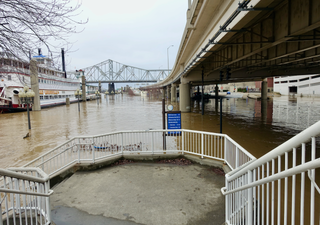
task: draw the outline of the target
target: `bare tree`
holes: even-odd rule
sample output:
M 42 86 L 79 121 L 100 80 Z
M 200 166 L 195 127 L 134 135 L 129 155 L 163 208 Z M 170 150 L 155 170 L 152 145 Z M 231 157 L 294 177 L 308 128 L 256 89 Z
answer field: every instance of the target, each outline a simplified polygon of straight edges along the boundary
M 68 41 L 68 37 L 72 34 L 78 32 L 77 25 L 84 24 L 88 21 L 78 21 L 74 18 L 80 13 L 79 10 L 81 3 L 73 0 L 0 0 L 0 51 L 5 53 L 18 59 L 25 59 L 29 57 L 29 53 L 35 50 L 41 46 L 45 46 L 50 55 L 54 52 L 56 48 L 63 47 L 68 48 L 72 44 Z

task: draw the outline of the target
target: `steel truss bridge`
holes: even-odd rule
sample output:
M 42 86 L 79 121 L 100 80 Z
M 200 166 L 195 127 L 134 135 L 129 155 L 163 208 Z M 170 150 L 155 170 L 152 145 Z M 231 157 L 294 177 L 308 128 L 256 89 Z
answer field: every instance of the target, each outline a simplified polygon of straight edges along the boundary
M 86 79 L 86 83 L 100 83 L 98 82 L 105 83 L 153 83 L 158 82 L 166 78 L 170 71 L 166 69 L 150 70 L 143 69 L 127 65 L 109 59 L 98 64 L 88 67 L 81 69 L 84 71 L 84 75 Z M 76 72 L 70 72 L 78 77 L 80 76 L 80 72 L 78 71 Z

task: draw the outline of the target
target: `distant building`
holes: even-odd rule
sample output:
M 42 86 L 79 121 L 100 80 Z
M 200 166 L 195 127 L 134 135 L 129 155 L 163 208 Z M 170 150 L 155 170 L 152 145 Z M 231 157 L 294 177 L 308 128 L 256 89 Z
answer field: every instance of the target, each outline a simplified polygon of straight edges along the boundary
M 278 92 L 282 95 L 294 95 L 301 96 L 316 97 L 320 97 L 320 77 L 319 73 L 314 75 L 307 75 L 293 76 L 289 76 L 275 77 L 274 80 L 274 92 Z
M 249 82 L 230 83 L 226 84 L 218 84 L 218 88 L 220 92 L 229 92 L 227 91 L 234 92 L 239 92 L 237 91 L 246 92 L 261 92 L 261 85 L 262 81 L 251 81 Z M 274 86 L 273 78 L 271 77 L 272 78 L 267 78 L 268 86 L 267 84 L 268 92 L 273 92 Z M 213 93 L 215 88 L 215 85 L 207 85 L 205 86 L 204 87 L 204 92 L 207 93 Z M 197 91 L 197 88 L 195 87 L 194 91 Z M 201 88 L 198 90 L 201 91 Z

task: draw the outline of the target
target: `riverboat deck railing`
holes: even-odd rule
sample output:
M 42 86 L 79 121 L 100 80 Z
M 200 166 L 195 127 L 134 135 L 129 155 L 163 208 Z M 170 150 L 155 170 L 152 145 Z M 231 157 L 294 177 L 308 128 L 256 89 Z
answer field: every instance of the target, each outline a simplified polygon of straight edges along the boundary
M 265 225 L 274 224 L 282 225 L 293 224 L 302 224 L 320 225 L 320 152 L 317 148 L 317 142 L 320 147 L 320 121 L 289 140 L 250 164 L 240 169 L 232 171 L 226 175 L 226 186 L 221 190 L 226 197 L 225 203 L 226 223 L 231 224 Z
M 38 168 L 12 168 L 8 169 L 0 169 L 0 225 L 19 224 L 51 224 L 49 197 L 52 192 L 49 189 L 49 177 L 42 171 Z

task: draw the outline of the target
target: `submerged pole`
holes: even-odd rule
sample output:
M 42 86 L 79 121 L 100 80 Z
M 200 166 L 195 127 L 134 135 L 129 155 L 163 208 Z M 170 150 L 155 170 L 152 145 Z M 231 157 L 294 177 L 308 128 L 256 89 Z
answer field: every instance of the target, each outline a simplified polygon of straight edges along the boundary
M 162 99 L 162 114 L 163 130 L 167 129 L 166 128 L 165 121 L 165 87 L 163 88 Z M 163 132 L 163 150 L 166 150 L 166 134 L 167 133 Z
M 222 97 L 220 97 L 220 132 L 222 135 Z
M 204 67 L 202 67 L 202 88 L 201 97 L 201 101 L 202 115 L 204 115 Z
M 29 103 L 27 103 L 27 109 L 28 121 L 28 125 L 30 131 L 31 129 L 30 117 L 29 108 Z

